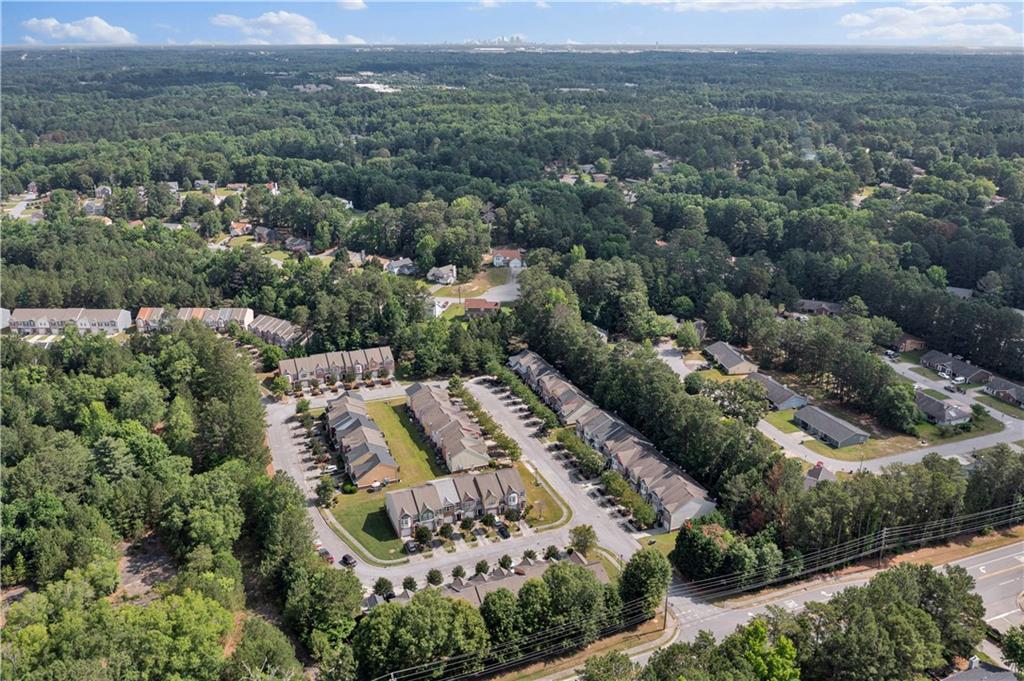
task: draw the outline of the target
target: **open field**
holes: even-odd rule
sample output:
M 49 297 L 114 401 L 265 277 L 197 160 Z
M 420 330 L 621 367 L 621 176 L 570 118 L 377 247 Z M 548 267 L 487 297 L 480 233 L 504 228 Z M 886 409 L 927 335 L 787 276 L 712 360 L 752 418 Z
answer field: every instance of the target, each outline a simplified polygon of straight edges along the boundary
M 989 395 L 980 394 L 975 396 L 978 401 L 989 407 L 1014 418 L 1019 419 L 1024 419 L 1024 410 L 1002 401 Z
M 479 296 L 491 288 L 507 283 L 510 270 L 506 268 L 500 268 L 488 267 L 477 273 L 472 280 L 463 284 L 457 284 L 443 287 L 434 292 L 434 296 L 457 298 L 457 297 L 468 298 Z

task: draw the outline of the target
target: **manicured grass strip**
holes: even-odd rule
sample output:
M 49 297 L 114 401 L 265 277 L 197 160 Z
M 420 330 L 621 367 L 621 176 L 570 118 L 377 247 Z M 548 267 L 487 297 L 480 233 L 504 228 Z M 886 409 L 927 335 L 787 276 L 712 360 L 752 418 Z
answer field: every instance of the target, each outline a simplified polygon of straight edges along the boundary
M 717 368 L 713 368 L 696 372 L 699 375 L 708 380 L 722 382 L 727 382 L 744 380 L 747 377 L 743 375 L 726 375 Z
M 793 422 L 793 417 L 795 413 L 794 409 L 785 410 L 770 412 L 764 418 L 771 425 L 785 433 L 792 433 L 799 432 L 800 428 Z
M 664 532 L 652 535 L 649 537 L 641 539 L 641 544 L 647 546 L 651 540 L 655 541 L 652 545 L 660 552 L 667 557 L 675 547 L 676 540 L 678 533 L 676 530 L 671 532 Z
M 465 313 L 465 308 L 463 304 L 453 303 L 446 308 L 440 317 L 445 318 L 451 318 L 462 317 Z
M 528 469 L 522 461 L 517 461 L 515 465 L 526 487 L 527 503 L 533 507 L 525 519 L 529 526 L 538 530 L 554 529 L 567 523 L 572 518 L 572 511 L 561 497 L 555 498 L 555 493 L 540 473 L 534 473 Z M 535 480 L 541 483 L 535 484 Z
M 587 558 L 591 560 L 597 559 L 600 564 L 611 581 L 617 580 L 622 570 L 622 566 L 619 560 L 611 551 L 599 546 L 594 549 Z
M 948 399 L 947 395 L 940 391 L 926 388 L 922 392 L 937 399 L 944 400 Z
M 1015 418 L 1024 420 L 1024 410 L 1002 401 L 989 395 L 976 395 L 978 401 L 993 409 Z
M 930 369 L 923 367 L 912 367 L 910 371 L 928 379 L 938 381 L 943 379 L 935 372 Z
M 381 429 L 392 455 L 400 467 L 400 483 L 393 487 L 405 487 L 414 486 L 446 474 L 443 468 L 436 463 L 431 448 L 413 422 L 404 403 L 404 399 L 389 401 L 367 402 L 367 413 Z
M 919 364 L 922 356 L 925 352 L 917 350 L 918 351 L 912 351 L 900 353 L 900 357 L 901 361 L 915 364 Z

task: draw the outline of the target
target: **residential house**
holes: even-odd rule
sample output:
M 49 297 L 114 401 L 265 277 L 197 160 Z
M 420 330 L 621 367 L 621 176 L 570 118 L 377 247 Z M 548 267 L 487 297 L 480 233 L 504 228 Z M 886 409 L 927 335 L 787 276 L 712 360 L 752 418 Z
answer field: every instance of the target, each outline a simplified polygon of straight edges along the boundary
M 0 330 L 9 328 L 10 324 L 10 320 L 11 314 L 10 310 L 6 308 L 0 308 Z
M 989 381 L 983 388 L 984 392 L 1000 400 L 1019 408 L 1024 408 L 1024 386 L 1019 385 L 999 377 L 993 377 Z
M 120 309 L 97 309 L 75 308 L 58 309 L 50 308 L 17 308 L 10 314 L 10 329 L 21 335 L 58 335 L 66 328 L 74 327 L 81 333 L 103 333 L 111 335 L 126 331 L 132 324 L 131 312 Z
M 172 194 L 177 195 L 180 191 L 180 187 L 178 182 L 174 181 L 167 181 L 163 183 L 168 189 Z
M 136 316 L 135 322 L 136 330 L 141 333 L 148 333 L 157 330 L 161 327 L 165 310 L 161 307 L 144 307 L 139 310 Z
M 242 221 L 231 222 L 229 229 L 229 233 L 231 237 L 236 237 L 248 235 L 252 233 L 253 229 L 252 225 L 250 223 Z
M 729 344 L 722 341 L 718 341 L 704 348 L 704 352 L 728 375 L 742 375 L 757 372 L 758 368 L 756 364 L 750 360 L 741 352 Z
M 30 181 L 26 187 L 26 192 L 30 194 L 38 194 L 38 186 L 36 181 Z
M 469 578 L 457 578 L 444 587 L 445 594 L 450 597 L 461 599 L 478 608 L 488 594 L 499 589 L 506 589 L 516 594 L 528 580 L 541 578 L 549 565 L 546 561 L 540 560 L 523 559 L 510 570 L 505 570 L 499 567 L 493 568 L 491 572 L 485 575 L 475 575 Z M 599 560 L 588 560 L 576 551 L 566 559 L 580 565 L 590 572 L 602 583 L 609 583 L 609 578 Z
M 221 308 L 207 310 L 202 319 L 205 324 L 216 331 L 225 331 L 232 322 L 236 323 L 243 329 L 248 329 L 252 323 L 254 318 L 254 313 L 252 309 L 248 308 Z
M 179 308 L 175 315 L 175 320 L 182 322 L 196 321 L 203 322 L 210 309 L 203 307 L 198 307 L 192 308 L 186 307 L 184 308 Z
M 934 350 L 930 350 L 921 357 L 921 364 L 937 372 L 947 373 L 951 378 L 962 378 L 968 383 L 986 384 L 992 377 L 992 373 L 973 364 L 969 361 Z
M 442 316 L 449 306 L 448 301 L 438 299 L 431 297 L 427 297 L 424 302 L 427 315 L 431 318 L 437 318 Z
M 535 352 L 525 350 L 509 358 L 509 365 L 542 399 L 558 416 L 561 421 L 567 425 L 574 425 L 585 414 L 596 407 L 582 391 L 577 388 Z
M 376 348 L 315 354 L 307 357 L 283 359 L 279 364 L 279 373 L 290 381 L 291 385 L 304 385 L 312 380 L 332 384 L 342 380 L 362 380 L 367 377 L 375 377 L 394 374 L 395 364 L 390 346 L 381 346 Z
M 967 668 L 953 673 L 943 678 L 942 681 L 1016 681 L 1020 678 L 1012 671 L 982 661 L 976 656 L 972 656 L 967 663 Z
M 749 375 L 746 379 L 762 385 L 765 389 L 769 401 L 776 410 L 798 409 L 808 403 L 807 398 L 799 394 L 787 386 L 760 372 L 756 372 Z
M 495 267 L 503 267 L 520 268 L 524 266 L 525 262 L 522 249 L 510 249 L 503 248 L 492 250 L 493 255 L 492 264 Z
M 375 422 L 368 416 L 364 399 L 356 393 L 351 393 L 328 403 L 324 418 L 328 425 L 329 437 L 337 447 L 344 464 L 345 472 L 357 487 L 366 488 L 389 484 L 400 480 L 400 467 L 391 454 L 383 434 Z
M 289 236 L 284 242 L 285 249 L 293 253 L 297 253 L 304 252 L 308 253 L 311 249 L 311 244 L 308 240 L 293 236 Z
M 112 194 L 112 187 L 105 185 L 99 185 L 94 188 L 94 198 L 99 199 L 104 199 L 109 198 Z
M 465 316 L 468 318 L 480 318 L 497 314 L 501 307 L 500 303 L 490 301 L 480 298 L 471 298 L 464 301 Z
M 427 274 L 427 279 L 432 282 L 447 285 L 454 284 L 457 278 L 457 269 L 455 265 L 450 264 L 439 267 L 435 267 L 429 270 Z
M 103 199 L 87 199 L 82 202 L 81 207 L 84 215 L 92 217 L 102 216 L 105 211 L 105 203 Z
M 449 471 L 456 472 L 487 466 L 491 461 L 483 432 L 467 411 L 452 401 L 446 387 L 417 383 L 407 389 L 410 410 L 420 425 L 425 435 L 433 443 Z
M 947 293 L 957 298 L 965 300 L 973 298 L 974 294 L 973 289 L 960 287 L 947 286 L 945 289 Z
M 832 481 L 836 481 L 837 478 L 833 472 L 826 468 L 822 462 L 817 462 L 813 467 L 809 469 L 805 475 L 803 485 L 804 492 L 821 482 Z
M 288 348 L 297 343 L 303 344 L 306 339 L 302 329 L 288 321 L 262 314 L 254 318 L 247 329 L 263 340 L 274 345 L 284 348 Z
M 198 190 L 208 189 L 212 190 L 216 188 L 216 183 L 208 180 L 202 179 L 198 179 L 193 182 L 193 189 Z
M 264 186 L 272 196 L 277 196 L 281 194 L 279 186 L 277 182 L 267 182 Z
M 903 353 L 924 350 L 926 347 L 926 342 L 922 339 L 907 333 L 903 333 L 898 339 L 894 347 L 895 351 Z
M 228 190 L 238 193 L 244 192 L 248 185 L 245 183 L 229 183 L 224 187 Z
M 816 406 L 807 405 L 799 409 L 794 416 L 795 423 L 807 432 L 835 448 L 840 448 L 852 445 L 861 444 L 869 439 L 868 433 L 837 417 L 832 415 Z
M 415 263 L 411 259 L 403 257 L 391 261 L 386 264 L 385 269 L 388 272 L 395 275 L 406 276 L 414 275 L 416 271 Z
M 511 509 L 524 510 L 526 501 L 526 489 L 518 472 L 511 467 L 478 474 L 435 479 L 416 487 L 386 492 L 385 507 L 393 528 L 400 538 L 411 537 L 416 527 L 423 525 L 434 532 L 445 524 L 456 524 L 464 518 L 477 518 L 488 514 L 501 515 Z
M 938 399 L 921 390 L 917 390 L 915 398 L 916 405 L 930 423 L 945 426 L 953 426 L 967 423 L 971 420 L 972 412 L 968 409 L 951 400 Z
M 255 241 L 259 243 L 264 243 L 266 244 L 276 242 L 278 239 L 278 235 L 276 230 L 269 227 L 262 226 L 255 228 L 254 233 Z
M 805 314 L 831 316 L 841 314 L 844 306 L 840 303 L 807 299 L 799 299 L 797 302 L 797 310 Z

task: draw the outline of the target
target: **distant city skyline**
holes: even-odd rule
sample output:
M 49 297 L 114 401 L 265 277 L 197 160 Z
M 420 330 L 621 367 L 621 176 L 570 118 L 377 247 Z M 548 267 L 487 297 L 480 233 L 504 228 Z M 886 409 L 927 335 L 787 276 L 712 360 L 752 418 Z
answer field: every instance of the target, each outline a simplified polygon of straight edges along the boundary
M 517 43 L 564 45 L 737 45 L 868 47 L 1022 47 L 1022 3 L 919 0 L 860 2 L 853 0 L 629 0 L 606 2 L 468 0 L 461 2 L 376 2 L 365 0 L 326 2 L 4 2 L 1 37 L 5 46 L 86 45 L 345 45 Z

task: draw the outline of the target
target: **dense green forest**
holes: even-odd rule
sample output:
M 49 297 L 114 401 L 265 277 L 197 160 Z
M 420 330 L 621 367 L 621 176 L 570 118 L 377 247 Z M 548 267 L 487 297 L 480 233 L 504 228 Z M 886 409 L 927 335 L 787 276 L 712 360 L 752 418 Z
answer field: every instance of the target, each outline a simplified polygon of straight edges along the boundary
M 720 511 L 680 531 L 673 563 L 686 576 L 776 574 L 808 554 L 885 527 L 1004 506 L 1024 495 L 1024 456 L 1007 446 L 984 453 L 971 473 L 940 457 L 804 489 L 801 469 L 752 427 L 763 408 L 740 388 L 681 383 L 647 343 L 673 331 L 666 315 L 706 321 L 710 337 L 745 345 L 762 365 L 825 378 L 832 396 L 895 430 L 914 432 L 913 391 L 869 351 L 907 332 L 1010 378 L 1024 379 L 1024 103 L 1016 56 L 815 52 L 572 54 L 478 54 L 470 50 L 172 49 L 3 50 L 2 196 L 6 202 L 33 184 L 49 195 L 38 221 L 3 217 L 1 302 L 6 307 L 239 306 L 289 319 L 312 333 L 308 352 L 391 344 L 404 378 L 476 373 L 526 346 L 537 350 L 601 404 L 633 424 L 716 496 Z M 426 590 L 404 607 L 385 605 L 355 624 L 360 586 L 349 572 L 327 568 L 317 557 L 300 492 L 286 476 L 269 478 L 258 392 L 248 364 L 204 328 L 188 326 L 124 343 L 71 335 L 45 351 L 5 338 L 3 345 L 3 581 L 32 591 L 8 612 L 4 656 L 19 678 L 241 678 L 259 659 L 295 671 L 297 642 L 326 679 L 367 678 L 387 669 L 459 655 L 480 656 L 567 620 L 620 621 L 622 604 L 639 596 L 626 579 L 607 589 L 565 564 L 517 595 L 498 591 L 479 611 Z M 933 669 L 976 643 L 977 615 L 962 576 L 906 571 L 796 618 L 776 616 L 718 643 L 704 639 L 655 657 L 639 679 L 707 678 L 720 668 L 745 679 L 751 645 L 811 678 L 899 678 L 901 660 L 840 659 L 834 651 L 875 644 L 849 638 L 876 605 L 890 606 L 870 624 L 880 638 L 907 626 L 921 632 L 907 654 L 916 672 Z M 529 249 L 512 313 L 465 321 L 429 317 L 424 287 L 372 264 L 352 269 L 345 249 L 410 258 L 422 269 L 453 262 L 468 277 L 491 247 L 507 243 Z M 152 534 L 160 536 L 178 570 L 151 605 L 116 604 L 118 546 Z M 337 247 L 334 258 L 293 257 L 278 266 L 256 248 L 213 249 L 207 241 L 242 219 L 311 241 L 314 253 Z M 775 319 L 801 297 L 845 303 L 843 316 L 800 323 Z M 251 185 L 217 204 L 197 189 L 176 200 L 164 182 L 192 191 L 198 180 Z M 83 214 L 80 199 L 110 185 L 106 223 Z M 253 601 L 269 603 L 279 620 L 248 619 L 240 633 L 232 617 Z M 427 614 L 452 636 L 417 639 L 411 612 Z M 378 94 L 343 80 L 361 72 L 397 91 Z M 955 593 L 960 614 L 934 606 L 929 590 Z M 222 643 L 230 633 L 241 641 L 226 660 Z M 969 300 L 949 294 L 946 286 L 972 289 Z M 330 84 L 330 90 L 298 92 L 305 83 Z

